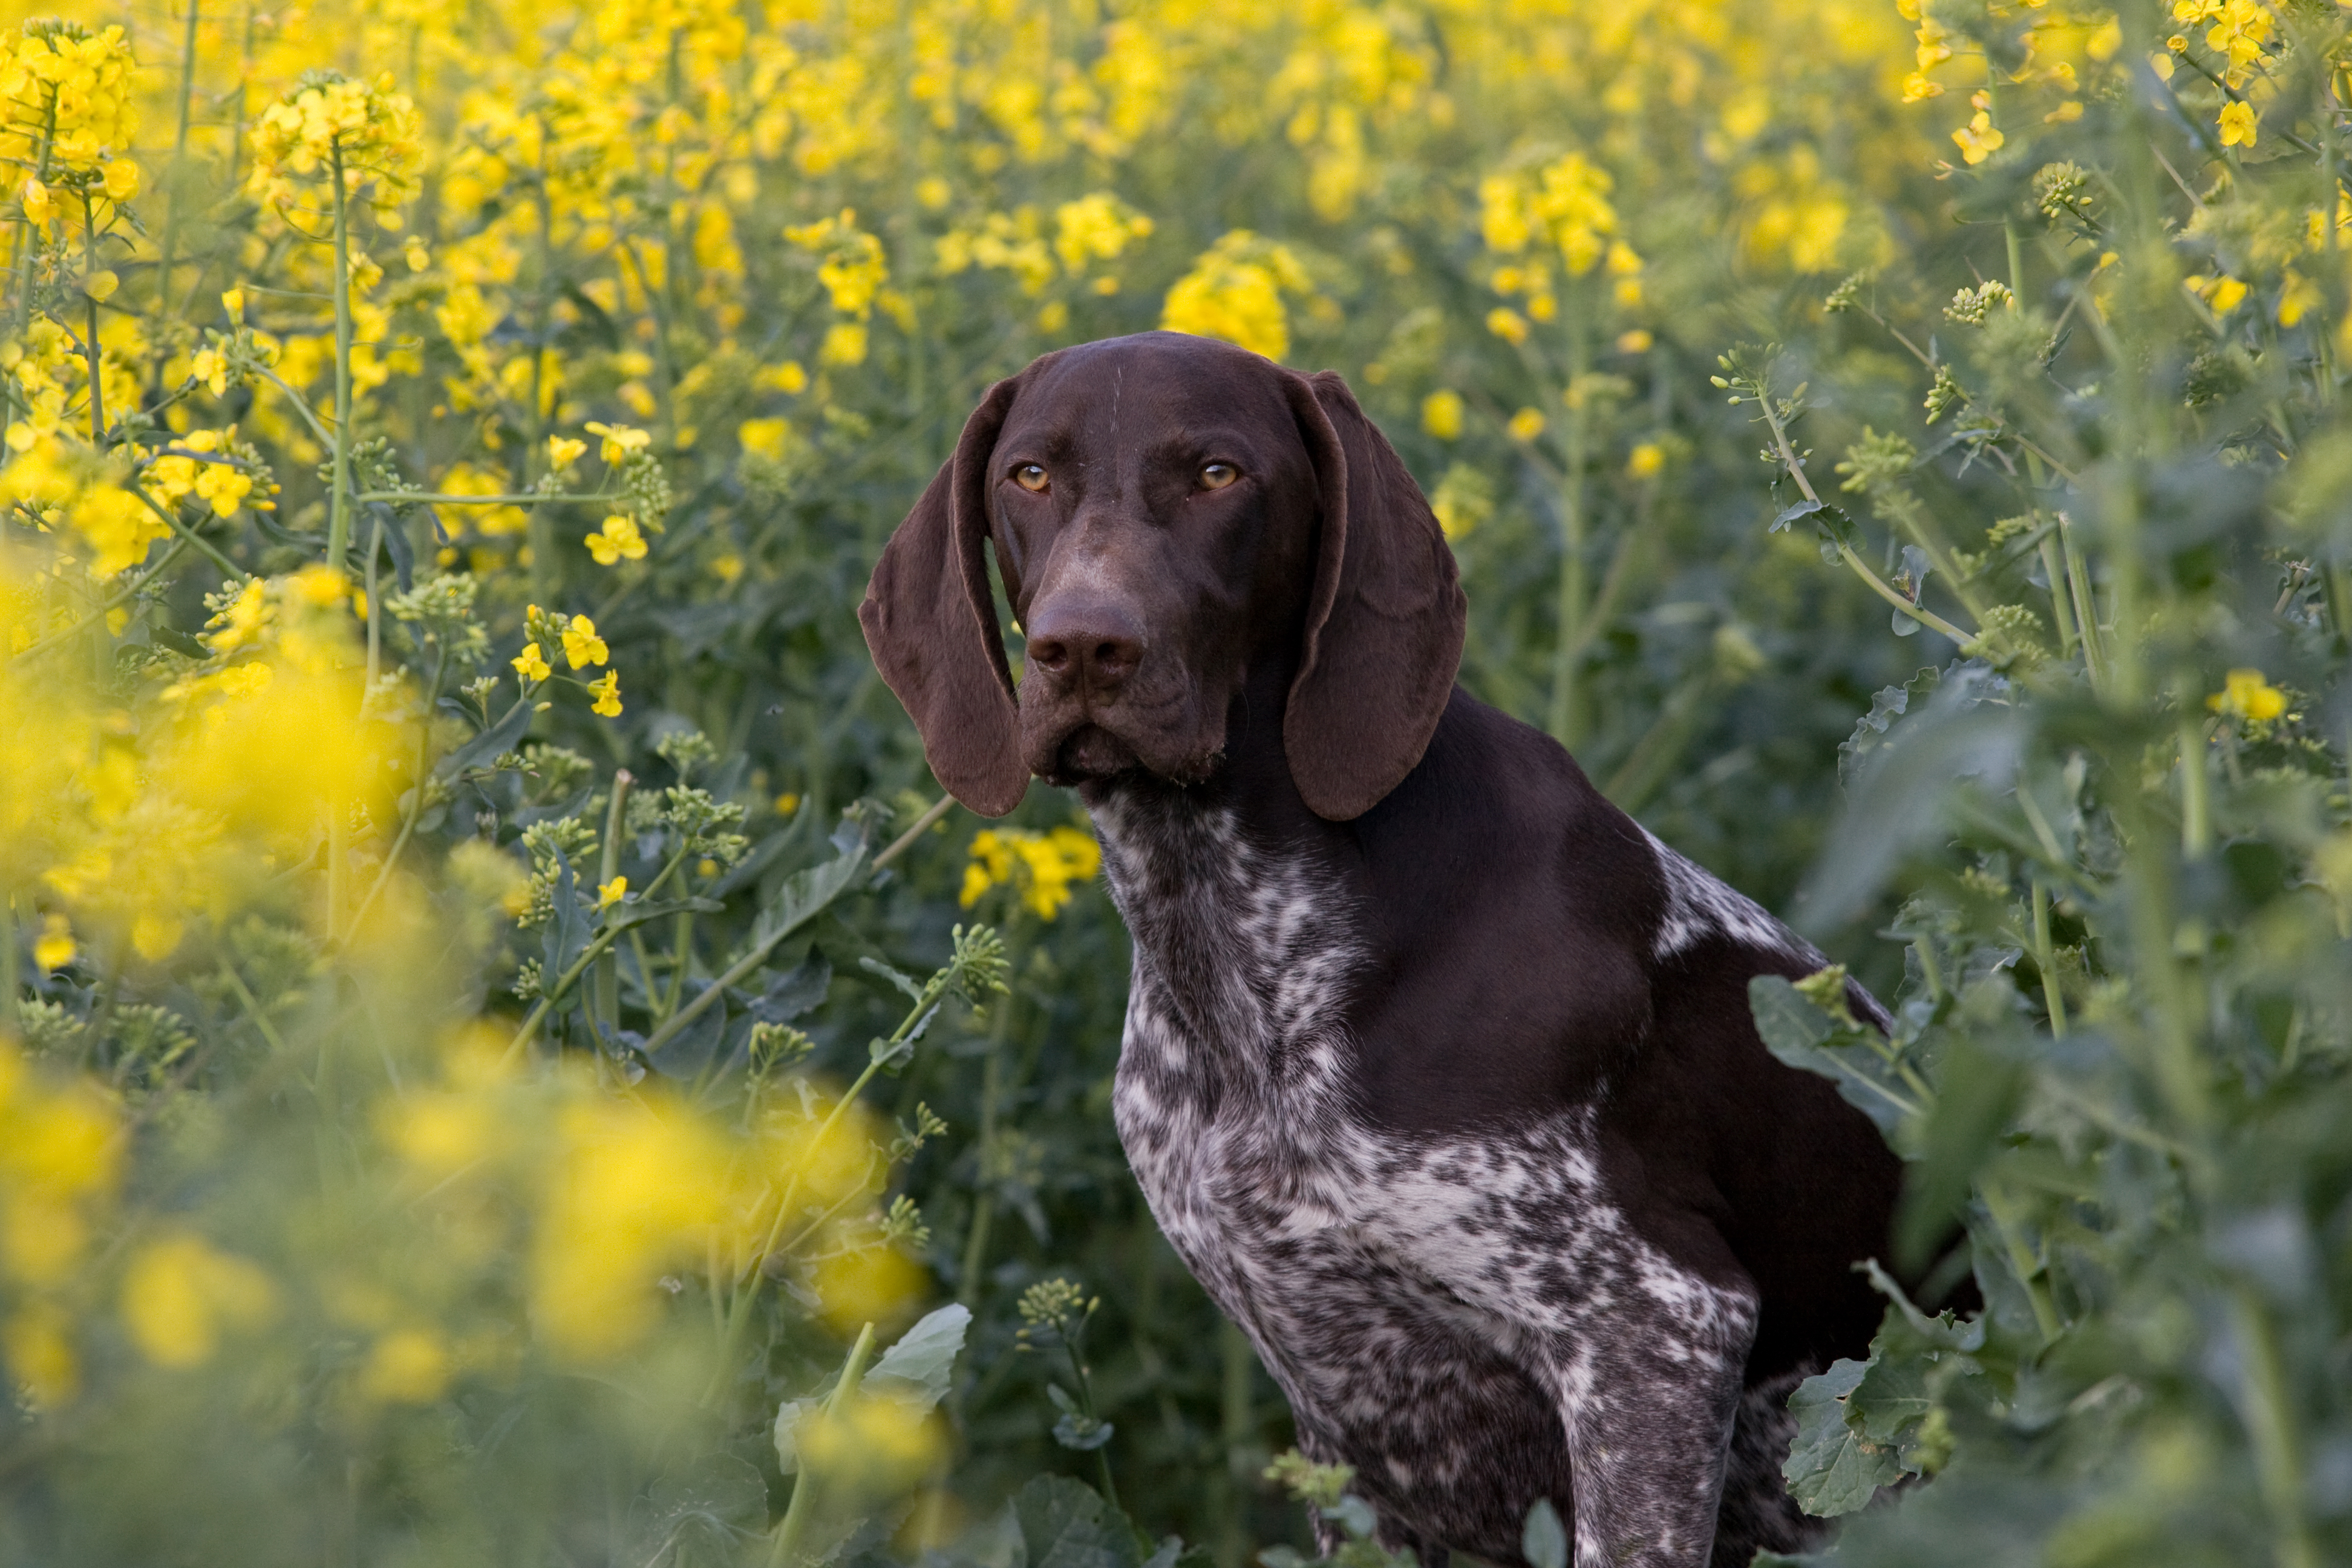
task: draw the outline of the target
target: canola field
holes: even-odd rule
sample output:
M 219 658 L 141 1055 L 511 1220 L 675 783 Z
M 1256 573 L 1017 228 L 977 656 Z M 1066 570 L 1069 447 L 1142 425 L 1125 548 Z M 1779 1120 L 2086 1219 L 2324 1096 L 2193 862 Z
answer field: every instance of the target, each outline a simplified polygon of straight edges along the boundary
M 1109 1126 L 1128 952 L 1076 799 L 1044 786 L 993 825 L 944 801 L 855 625 L 866 572 L 987 385 L 1052 346 L 1164 325 L 1346 376 L 1433 498 L 1471 595 L 1465 686 L 1565 742 L 1613 801 L 1816 937 L 1839 967 L 1751 998 L 1774 1053 L 1833 1079 L 1910 1162 L 1899 1266 L 1979 1286 L 1980 1311 L 1930 1316 L 1893 1284 L 1874 1352 L 1804 1384 L 1787 1476 L 1845 1564 L 2323 1565 L 2352 1543 L 2352 14 L 2326 0 L 1392 0 L 130 1 L 0 22 L 0 1563 L 1159 1568 L 1391 1568 L 1344 1475 L 1297 1459 L 1281 1396 L 1153 1230 Z M 1846 1014 L 1846 971 L 1895 1007 L 1888 1038 Z

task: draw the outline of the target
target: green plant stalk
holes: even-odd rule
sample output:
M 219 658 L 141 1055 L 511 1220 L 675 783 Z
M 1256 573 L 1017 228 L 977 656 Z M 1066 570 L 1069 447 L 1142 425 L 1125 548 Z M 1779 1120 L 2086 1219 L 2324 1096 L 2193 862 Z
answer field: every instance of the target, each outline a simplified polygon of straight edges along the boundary
M 1082 1414 L 1090 1421 L 1099 1421 L 1092 1395 L 1089 1371 L 1080 1352 L 1080 1344 L 1087 1323 L 1094 1313 L 1091 1305 L 1079 1323 L 1077 1335 L 1061 1334 L 1064 1351 L 1076 1386 L 1076 1396 Z M 1115 1481 L 1108 1459 L 1107 1443 L 1092 1450 L 1097 1461 L 1102 1495 L 1114 1513 L 1121 1512 Z
M 2069 595 L 2072 598 L 2085 673 L 2095 693 L 2103 694 L 2106 682 L 2106 664 L 2093 585 L 2086 559 L 2063 510 L 2056 515 Z
M 186 548 L 189 540 L 178 537 L 158 560 L 99 605 L 69 626 L 37 641 L 11 657 L 10 663 L 29 660 L 69 640 L 132 597 L 168 569 Z
M 184 169 L 192 113 L 196 44 L 202 0 L 188 0 L 180 66 L 176 131 L 171 166 L 172 187 L 168 194 L 166 216 L 160 247 L 156 297 L 159 306 L 168 310 L 181 206 L 181 178 Z M 156 366 L 159 387 L 163 367 L 160 358 Z
M 30 326 L 32 259 L 30 253 L 32 225 L 18 204 L 16 268 L 17 272 L 16 330 L 19 336 Z M 54 87 L 48 89 L 45 116 L 36 163 L 35 177 L 46 183 L 49 174 L 57 116 L 56 92 Z
M 102 454 L 106 447 L 101 354 L 99 340 L 99 300 L 88 291 L 89 280 L 97 272 L 96 238 L 93 207 L 86 189 L 80 194 L 85 223 L 85 255 L 86 359 L 89 384 L 89 399 L 93 448 Z
M 2064 1326 L 2056 1310 L 2042 1263 L 2027 1249 L 2009 1214 L 2006 1194 L 1997 1183 L 1979 1182 L 1979 1191 L 2013 1273 L 2026 1290 L 2044 1347 L 2055 1342 Z
M 2060 637 L 2062 658 L 2070 659 L 2075 657 L 2079 637 L 2073 611 L 2072 593 L 2053 527 L 2042 535 L 2038 549 L 2049 587 L 2054 624 Z
M 625 804 L 634 781 L 634 775 L 625 768 L 615 770 L 601 848 L 598 882 L 599 898 L 618 874 L 622 836 L 625 822 Z M 610 1031 L 617 1031 L 619 1025 L 619 979 L 617 960 L 609 960 L 599 965 L 595 975 L 593 1004 L 597 1016 Z M 628 932 L 633 941 L 639 937 L 638 928 L 632 926 Z M 642 942 L 637 949 L 642 962 Z
M 757 943 L 722 973 L 702 994 L 676 1012 L 649 1037 L 642 1049 L 649 1056 L 690 1024 L 699 1014 L 760 965 L 772 949 L 792 933 L 795 927 L 776 932 L 762 942 Z M 879 871 L 910 847 L 924 831 L 946 814 L 954 803 L 952 797 L 943 797 L 926 811 L 910 828 L 872 860 L 869 871 Z
M 366 690 L 373 691 L 380 672 L 382 617 L 381 596 L 378 590 L 380 555 L 383 542 L 384 521 L 380 512 L 374 519 L 364 567 L 363 592 L 366 604 Z
M 2181 845 L 2183 855 L 2192 859 L 2203 857 L 2211 850 L 2213 834 L 2211 815 L 2209 746 L 2202 723 L 2190 705 L 2194 699 L 2184 684 L 2177 723 L 2181 802 Z
M 510 1062 L 525 1048 L 553 1003 L 560 1000 L 588 967 L 601 958 L 624 933 L 608 926 L 593 939 L 551 989 L 545 990 L 502 1055 L 501 1063 Z M 683 848 L 665 867 L 641 896 L 649 899 L 665 884 L 685 857 Z M 650 1053 L 656 1043 L 649 1040 L 645 1049 Z
M 1220 1434 L 1224 1452 L 1223 1474 L 1219 1477 L 1230 1502 L 1222 1511 L 1216 1554 L 1218 1568 L 1243 1568 L 1247 1559 L 1247 1531 L 1237 1500 L 1253 1479 L 1248 1449 L 1256 1431 L 1254 1390 L 1255 1352 L 1240 1329 L 1230 1321 L 1221 1320 L 1219 1324 L 1222 1358 Z
M 2045 1003 L 2053 1037 L 2063 1039 L 2069 1031 L 2066 1009 L 2056 970 L 2051 927 L 2051 902 L 2048 886 L 2038 877 L 2032 882 L 2032 918 L 2037 965 L 2040 971 Z
M 1589 459 L 1591 413 L 1584 398 L 1577 397 L 1569 405 L 1566 473 L 1561 488 L 1562 555 L 1557 594 L 1557 637 L 1549 728 L 1554 738 L 1571 750 L 1580 739 L 1582 714 L 1577 670 L 1587 637 L 1585 629 L 1587 587 L 1585 469 Z M 1571 312 L 1569 393 L 1575 394 L 1577 380 L 1584 374 L 1585 345 L 1581 310 Z
M 1918 605 L 1884 581 L 1848 544 L 1839 544 L 1840 559 L 1872 590 L 1902 613 L 1963 647 L 1976 640 L 1975 637 Z M 1778 458 L 1807 500 L 1820 505 L 1824 504 L 1805 473 L 1773 405 L 1768 389 L 1759 388 L 1757 401 L 1775 443 Z
M 2232 1292 L 2231 1315 L 2242 1354 L 2242 1414 L 2253 1450 L 2259 1486 L 2274 1529 L 2273 1561 L 2278 1568 L 2319 1568 L 2322 1559 L 2308 1518 L 2303 1477 L 2304 1468 L 2294 1410 L 2270 1318 L 2250 1289 L 2242 1287 Z
M 1011 1009 L 1009 996 L 996 1008 L 983 1068 L 981 1117 L 976 1152 L 978 1163 L 973 1188 L 973 1213 L 964 1248 L 956 1300 L 967 1306 L 976 1305 L 979 1296 L 978 1287 L 992 1223 L 993 1205 L 990 1173 L 995 1143 L 1003 1080 L 1002 1063 Z
M 792 1498 L 775 1534 L 770 1558 L 771 1568 L 791 1568 L 800 1556 L 800 1542 L 813 1516 L 816 1478 L 806 1456 L 803 1454 Z M 837 1384 L 824 1408 L 825 1417 L 832 1418 L 861 1383 L 876 1339 L 874 1324 L 866 1322 L 849 1352 Z
M 330 171 L 332 181 L 335 338 L 335 396 L 332 449 L 332 476 L 325 563 L 338 571 L 344 569 L 350 541 L 352 495 L 350 450 L 352 391 L 352 327 L 349 234 L 349 207 L 339 135 L 331 142 Z
M 656 1018 L 656 1024 L 665 1022 L 677 1011 L 691 965 L 693 915 L 690 911 L 680 911 L 675 921 L 672 949 L 673 970 Z
M 184 540 L 209 558 L 232 580 L 243 576 L 244 573 L 220 551 L 204 540 L 177 516 L 175 508 L 167 508 L 154 500 L 143 487 L 133 485 L 129 491 Z
M 438 657 L 424 706 L 413 778 L 411 806 L 404 814 L 398 832 L 373 884 L 352 914 L 348 932 L 356 931 L 388 882 L 423 813 L 433 717 L 446 676 L 447 658 L 446 651 Z

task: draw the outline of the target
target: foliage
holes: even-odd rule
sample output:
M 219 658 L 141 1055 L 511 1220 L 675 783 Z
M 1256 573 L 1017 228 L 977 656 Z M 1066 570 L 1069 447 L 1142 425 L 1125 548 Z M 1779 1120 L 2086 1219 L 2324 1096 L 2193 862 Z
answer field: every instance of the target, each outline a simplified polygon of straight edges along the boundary
M 1472 591 L 1469 688 L 1558 736 L 1648 826 L 1806 924 L 1895 1008 L 1891 1039 L 1852 1017 L 1839 972 L 1753 994 L 1769 1047 L 1836 1080 L 1912 1161 L 1902 1267 L 1874 1352 L 1801 1389 L 1792 1482 L 1809 1508 L 1850 1513 L 1898 1475 L 1935 1476 L 1851 1521 L 1842 1561 L 2321 1562 L 2352 1550 L 2341 1138 L 2352 885 L 2343 673 L 2352 588 L 2336 364 L 2350 348 L 2337 155 L 2346 25 L 2325 5 L 1693 3 L 861 5 L 646 0 L 169 8 L 143 1 L 97 19 L 28 22 L 0 58 L 0 155 L 9 159 L 0 722 L 0 1360 L 19 1403 L 0 1437 L 0 1555 L 14 1560 L 877 1561 L 929 1549 L 994 1568 L 1305 1552 L 1304 1522 L 1261 1474 L 1286 1437 L 1279 1399 L 1150 1226 L 1108 1127 L 1126 950 L 1070 801 L 1039 789 L 1014 821 L 975 831 L 940 802 L 850 615 L 869 563 L 989 382 L 1051 345 L 1166 323 L 1348 375 L 1429 489 Z M 1278 1464 L 1342 1563 L 1386 1562 L 1345 1476 Z M 1529 1561 L 1565 1557 L 1558 1517 L 1537 1510 Z M 1968 1276 L 1983 1309 L 1932 1310 Z

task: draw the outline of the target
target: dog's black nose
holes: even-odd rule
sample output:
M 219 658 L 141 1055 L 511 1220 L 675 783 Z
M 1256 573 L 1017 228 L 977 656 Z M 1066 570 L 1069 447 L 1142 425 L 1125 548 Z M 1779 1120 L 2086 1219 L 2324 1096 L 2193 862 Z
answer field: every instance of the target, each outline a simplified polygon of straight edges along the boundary
M 1026 662 L 1057 680 L 1097 696 L 1108 696 L 1135 672 L 1142 655 L 1141 629 L 1130 614 L 1114 605 L 1099 602 L 1072 603 L 1055 602 L 1035 611 L 1028 627 Z

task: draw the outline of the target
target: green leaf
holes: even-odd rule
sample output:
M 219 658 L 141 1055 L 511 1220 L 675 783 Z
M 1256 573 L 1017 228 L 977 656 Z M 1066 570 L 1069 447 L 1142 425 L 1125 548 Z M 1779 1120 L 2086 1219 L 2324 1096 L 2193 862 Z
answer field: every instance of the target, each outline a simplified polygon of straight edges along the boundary
M 1026 1550 L 1027 1568 L 1137 1568 L 1137 1542 L 1122 1520 L 1091 1489 L 1070 1478 L 1041 1475 L 1028 1482 L 1014 1498 L 1013 1508 Z
M 656 1480 L 636 1510 L 638 1532 L 646 1548 L 646 1560 L 719 1568 L 736 1562 L 740 1544 L 765 1528 L 768 1515 L 768 1494 L 757 1468 L 732 1456 L 716 1452 L 702 1456 Z
M 1789 1408 L 1798 1420 L 1798 1432 L 1783 1470 L 1791 1496 L 1805 1512 L 1820 1517 L 1836 1517 L 1863 1508 L 1880 1487 L 1897 1479 L 1904 1472 L 1893 1446 L 1867 1440 L 1849 1425 L 1846 1401 L 1869 1369 L 1869 1363 L 1840 1359 L 1824 1373 L 1806 1379 L 1790 1398 Z
M 1531 1568 L 1568 1568 L 1570 1544 L 1565 1528 L 1557 1510 L 1549 1498 L 1538 1500 L 1528 1512 L 1523 1528 L 1522 1551 Z
M 617 905 L 606 913 L 604 924 L 607 930 L 621 931 L 681 912 L 709 913 L 723 912 L 724 905 L 709 898 L 696 898 Z
M 824 910 L 853 882 L 866 866 L 866 855 L 862 845 L 852 852 L 793 874 L 781 888 L 774 901 L 761 911 L 752 930 L 752 945 L 756 948 L 770 947 Z
M 860 1385 L 865 1392 L 889 1396 L 912 1405 L 926 1413 L 936 1407 L 951 1387 L 954 1360 L 963 1346 L 972 1316 L 968 1307 L 953 1303 L 929 1313 L 910 1328 L 874 1364 Z
M 530 699 L 520 700 L 492 725 L 443 757 L 435 769 L 436 775 L 445 780 L 455 778 L 469 768 L 487 765 L 512 748 L 529 728 L 536 706 Z
M 1786 1064 L 1832 1079 L 1842 1097 L 1868 1115 L 1890 1139 L 1921 1109 L 1916 1091 L 1903 1082 L 1875 1047 L 1876 1034 L 1864 1024 L 1847 1027 L 1805 998 L 1787 979 L 1775 975 L 1758 975 L 1749 981 L 1749 1002 L 1759 1035 L 1775 1058 Z

